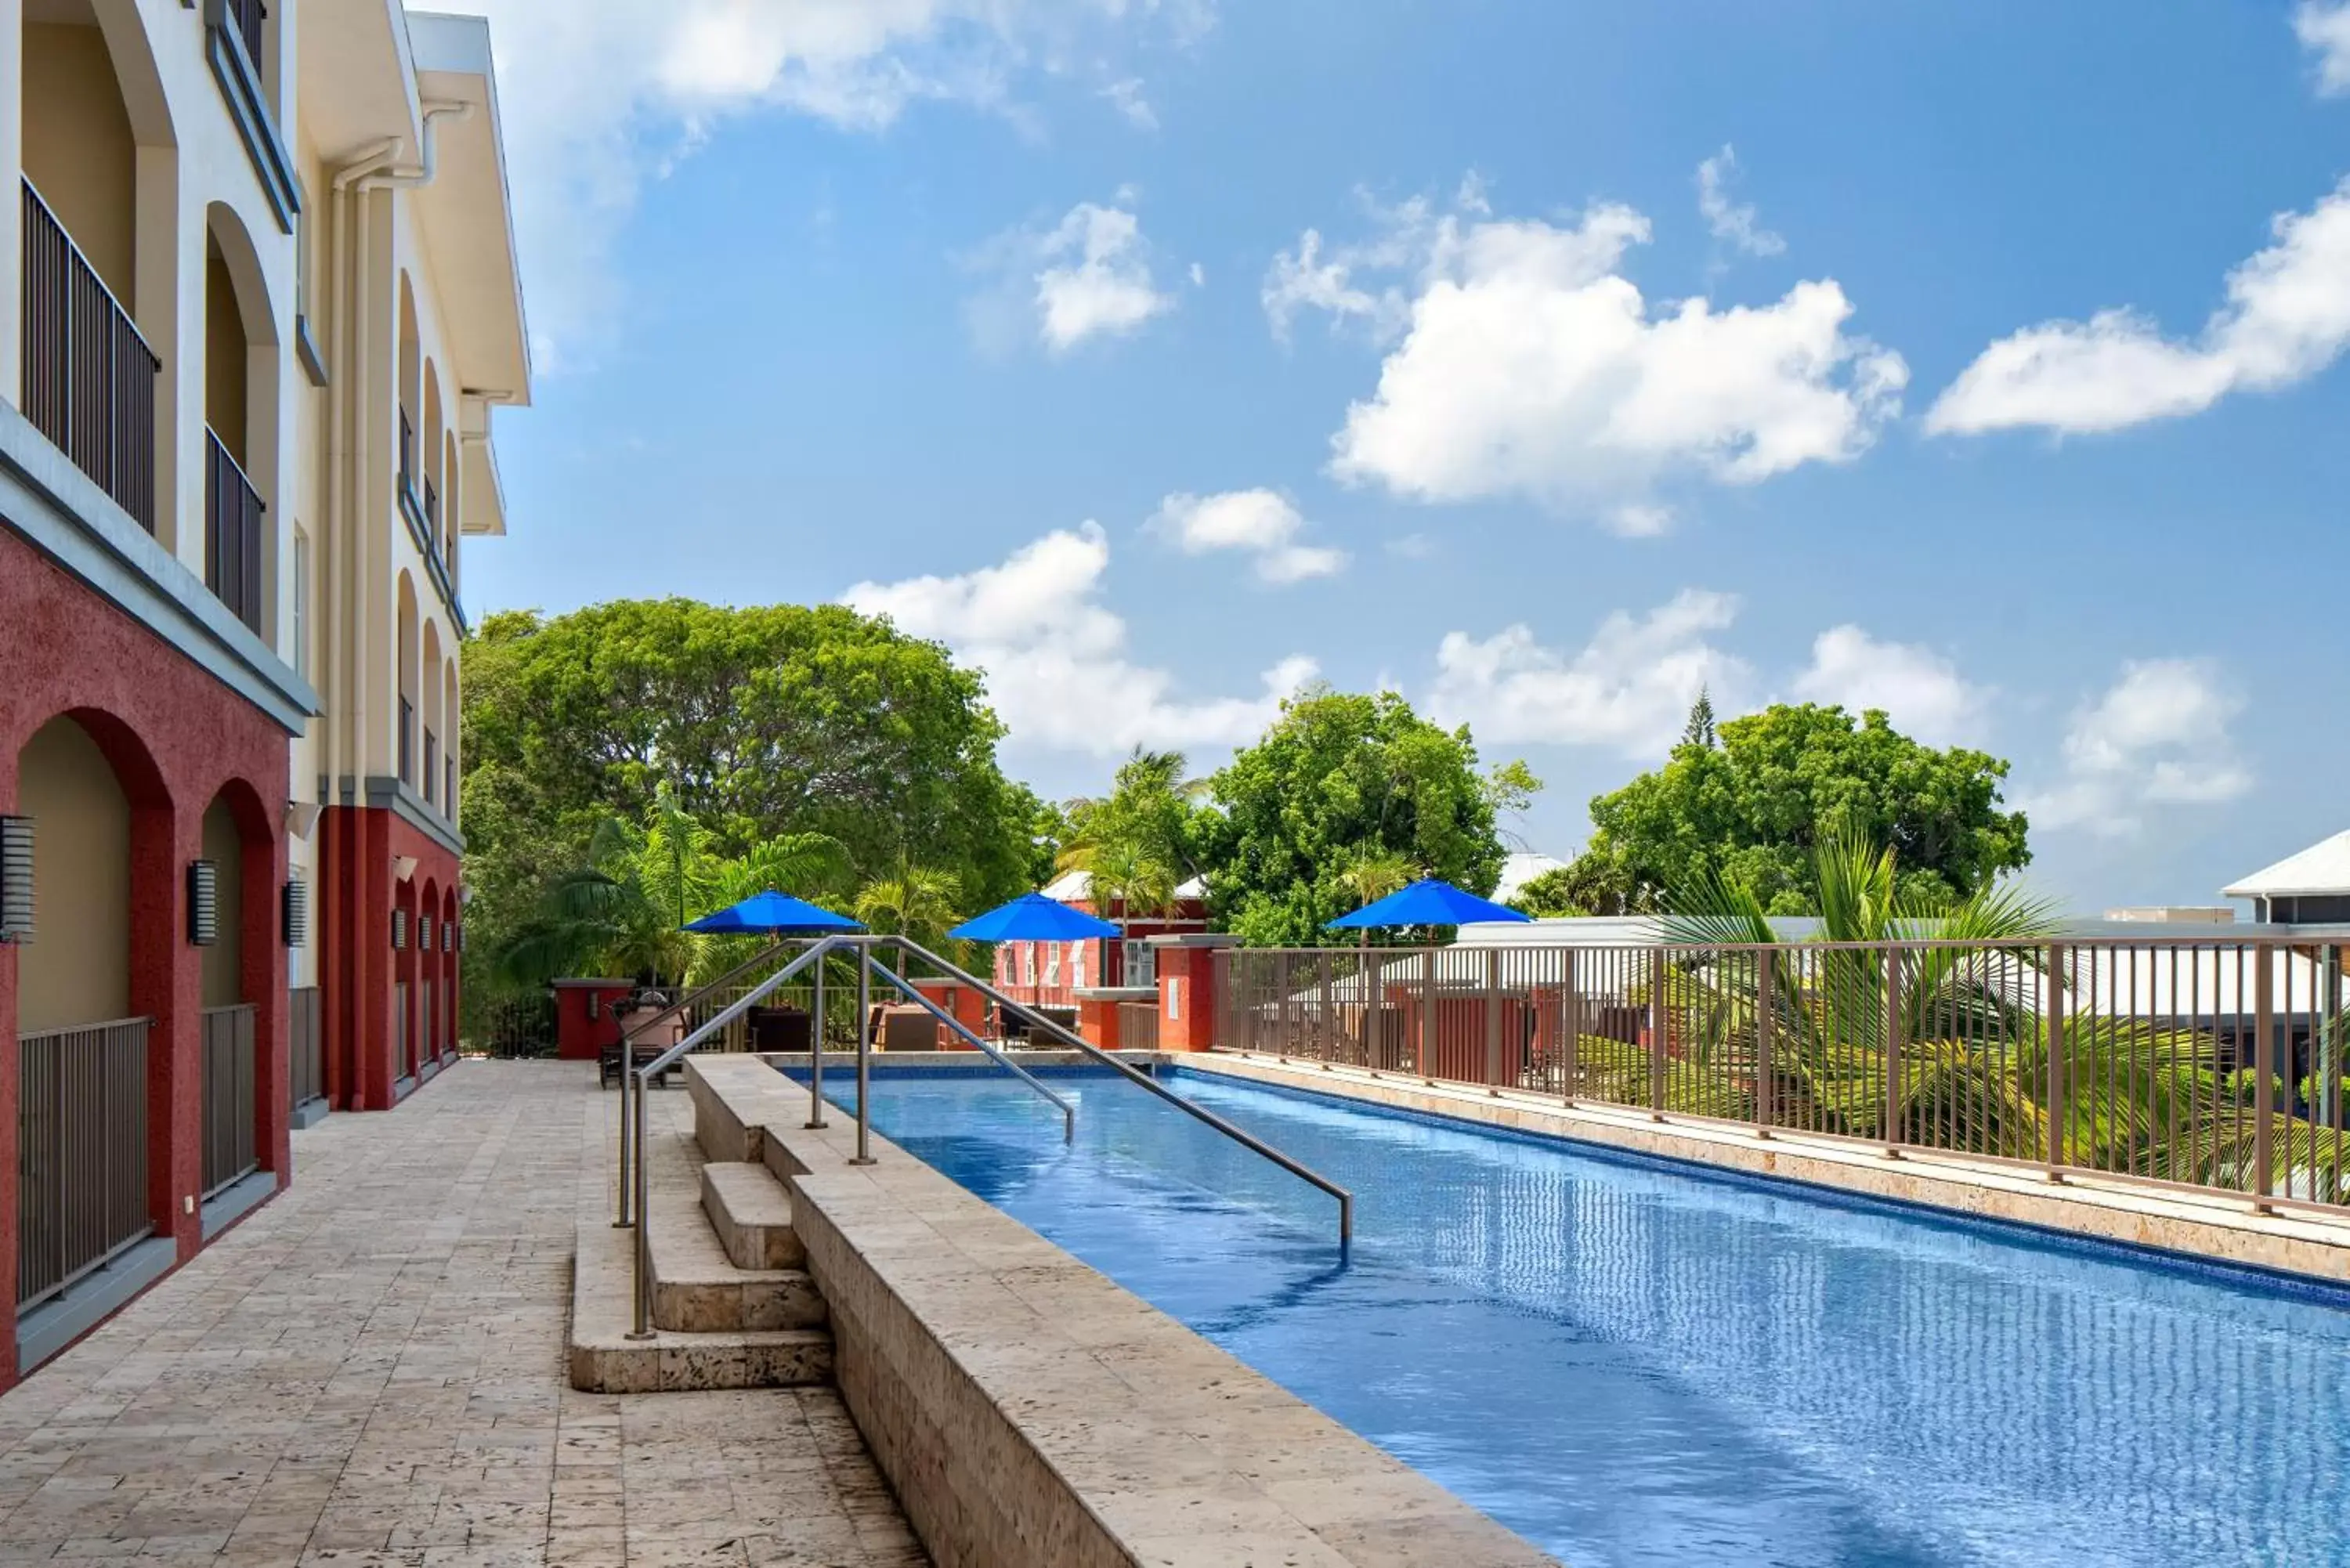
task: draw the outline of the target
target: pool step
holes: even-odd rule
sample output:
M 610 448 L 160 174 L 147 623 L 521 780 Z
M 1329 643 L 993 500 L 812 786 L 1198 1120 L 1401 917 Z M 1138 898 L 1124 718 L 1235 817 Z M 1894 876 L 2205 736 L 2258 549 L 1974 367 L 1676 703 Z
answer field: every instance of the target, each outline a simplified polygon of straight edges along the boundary
M 680 1332 L 659 1328 L 646 1340 L 629 1334 L 632 1230 L 615 1229 L 600 1203 L 582 1212 L 577 1222 L 572 1304 L 567 1344 L 569 1380 L 577 1390 L 613 1394 L 753 1389 L 828 1385 L 833 1381 L 835 1345 L 828 1327 L 812 1327 L 723 1332 Z M 708 1229 L 689 1208 L 681 1217 L 708 1234 Z
M 648 1235 L 652 1291 L 651 1314 L 655 1327 L 686 1334 L 814 1328 L 827 1322 L 827 1305 L 805 1269 L 743 1269 L 730 1258 L 696 1194 L 690 1189 L 653 1193 L 649 1208 L 652 1221 Z
M 806 1251 L 793 1229 L 790 1195 L 763 1164 L 713 1161 L 701 1167 L 701 1203 L 723 1252 L 738 1269 L 758 1271 L 795 1270 L 805 1267 Z

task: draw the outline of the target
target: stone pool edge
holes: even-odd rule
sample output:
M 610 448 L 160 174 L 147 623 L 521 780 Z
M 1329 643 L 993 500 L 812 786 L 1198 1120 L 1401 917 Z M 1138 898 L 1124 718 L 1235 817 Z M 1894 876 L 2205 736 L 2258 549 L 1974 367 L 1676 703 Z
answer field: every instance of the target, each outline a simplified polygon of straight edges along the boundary
M 2074 1173 L 2059 1184 L 2030 1170 L 1918 1148 L 1889 1158 L 1879 1146 L 1848 1143 L 1780 1130 L 1765 1139 L 1748 1128 L 1678 1117 L 1658 1122 L 1645 1110 L 1583 1104 L 1572 1106 L 1520 1091 L 1435 1085 L 1405 1075 L 1219 1050 L 1174 1057 L 1179 1070 L 1298 1090 L 1478 1125 L 1592 1144 L 1688 1165 L 1841 1191 L 1970 1219 L 1987 1220 L 2162 1254 L 2191 1264 L 2204 1261 L 2336 1288 L 2350 1283 L 2350 1221 L 2295 1209 L 2256 1214 L 2249 1201 L 2157 1189 Z
M 915 1529 L 940 1567 L 1032 1562 L 1067 1565 L 1275 1562 L 1305 1568 L 1372 1568 L 1438 1562 L 1451 1568 L 1517 1568 L 1555 1559 L 877 1134 L 874 1166 L 853 1167 L 854 1124 L 836 1111 L 824 1130 L 806 1128 L 806 1092 L 758 1057 L 689 1058 L 697 1135 L 710 1158 L 761 1160 L 788 1187 L 810 1271 L 830 1306 L 839 1392 Z

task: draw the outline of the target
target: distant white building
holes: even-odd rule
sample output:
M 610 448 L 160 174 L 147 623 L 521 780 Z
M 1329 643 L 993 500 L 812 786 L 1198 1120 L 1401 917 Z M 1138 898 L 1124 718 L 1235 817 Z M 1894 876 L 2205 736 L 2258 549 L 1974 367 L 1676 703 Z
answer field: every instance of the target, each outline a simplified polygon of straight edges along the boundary
M 2350 922 L 2350 830 L 2343 831 L 2264 868 L 2223 889 L 2224 897 L 2251 900 L 2254 907 L 2253 920 L 2263 923 L 2304 924 Z
M 1507 856 L 1492 897 L 1495 901 L 1507 902 L 1513 898 L 1528 882 L 1551 871 L 1564 868 L 1568 863 L 1555 857 L 1536 853 L 1520 852 Z

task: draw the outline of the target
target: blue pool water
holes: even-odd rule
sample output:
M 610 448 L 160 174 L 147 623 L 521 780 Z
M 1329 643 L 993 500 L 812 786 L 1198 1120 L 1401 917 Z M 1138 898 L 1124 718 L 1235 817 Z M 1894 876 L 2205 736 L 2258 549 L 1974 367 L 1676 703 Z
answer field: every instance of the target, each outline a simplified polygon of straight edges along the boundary
M 1342 1265 L 1330 1200 L 1106 1071 L 1055 1074 L 1054 1086 L 1078 1100 L 1077 1143 L 1063 1144 L 1058 1116 L 1001 1073 L 877 1075 L 874 1126 L 944 1172 L 1571 1564 L 1841 1565 L 2345 1563 L 2350 1550 L 2350 1300 L 1957 1220 L 1304 1095 L 1178 1073 L 1170 1085 L 1356 1191 L 1357 1241 Z

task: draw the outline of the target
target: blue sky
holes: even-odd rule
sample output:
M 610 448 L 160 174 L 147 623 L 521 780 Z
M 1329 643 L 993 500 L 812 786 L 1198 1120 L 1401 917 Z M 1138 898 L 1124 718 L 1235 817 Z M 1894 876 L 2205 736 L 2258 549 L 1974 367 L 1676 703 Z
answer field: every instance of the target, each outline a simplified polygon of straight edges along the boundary
M 540 379 L 536 408 L 498 421 L 512 536 L 470 551 L 465 596 L 476 610 L 673 593 L 737 603 L 846 598 L 946 642 L 988 671 L 1014 772 L 1052 795 L 1094 789 L 1133 744 L 1177 744 L 1207 771 L 1301 679 L 1393 686 L 1550 784 L 1517 831 L 1537 850 L 1571 854 L 1590 797 L 1659 760 L 1700 682 L 1730 711 L 1803 696 L 1887 707 L 1901 728 L 2012 759 L 2010 796 L 2033 812 L 2034 883 L 2076 906 L 2213 899 L 2220 884 L 2341 828 L 2349 675 L 2333 593 L 2350 449 L 2350 5 L 2262 0 L 1969 5 L 1206 0 L 472 0 L 494 17 Z

